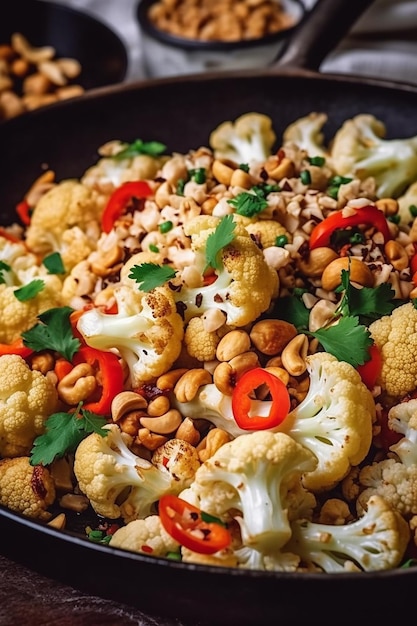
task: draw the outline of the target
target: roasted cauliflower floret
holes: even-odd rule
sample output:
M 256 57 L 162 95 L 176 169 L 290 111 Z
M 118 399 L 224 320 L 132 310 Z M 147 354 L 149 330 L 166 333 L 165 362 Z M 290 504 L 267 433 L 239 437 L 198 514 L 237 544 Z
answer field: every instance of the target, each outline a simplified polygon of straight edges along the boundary
M 29 456 L 22 456 L 13 458 L 0 459 L 0 504 L 16 512 L 31 518 L 47 521 L 52 516 L 48 509 L 55 501 L 56 493 L 55 485 L 50 470 L 41 465 L 31 466 Z
M 0 455 L 4 457 L 15 457 L 28 455 L 32 447 L 34 439 L 44 432 L 44 425 L 48 417 L 58 409 L 58 397 L 55 385 L 39 371 L 31 370 L 23 358 L 17 355 L 2 355 L 0 359 Z

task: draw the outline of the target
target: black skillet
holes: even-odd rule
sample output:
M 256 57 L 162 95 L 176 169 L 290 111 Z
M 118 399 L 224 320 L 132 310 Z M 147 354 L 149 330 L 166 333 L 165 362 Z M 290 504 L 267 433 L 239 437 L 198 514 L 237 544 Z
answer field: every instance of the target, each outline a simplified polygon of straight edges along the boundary
M 300 27 L 277 66 L 268 70 L 195 76 L 172 80 L 163 79 L 96 90 L 72 101 L 42 109 L 0 125 L 0 196 L 1 224 L 14 221 L 14 206 L 44 167 L 54 168 L 58 178 L 78 175 L 97 158 L 96 148 L 103 142 L 115 138 L 131 141 L 137 138 L 162 140 L 170 150 L 184 150 L 206 144 L 210 131 L 219 123 L 249 111 L 258 111 L 272 116 L 278 136 L 288 123 L 312 111 L 326 111 L 329 117 L 327 130 L 330 135 L 345 119 L 362 112 L 372 113 L 385 122 L 391 137 L 417 135 L 417 88 L 373 79 L 320 75 L 314 70 L 370 2 L 358 0 L 321 0 L 313 13 Z M 113 549 L 88 542 L 70 530 L 62 533 L 25 519 L 5 509 L 0 509 L 1 538 L 0 549 L 2 553 L 54 579 L 68 583 L 84 591 L 128 603 L 150 613 L 186 620 L 191 625 L 220 625 L 307 624 L 385 624 L 412 617 L 410 606 L 417 583 L 417 569 L 339 575 L 276 573 L 186 565 Z

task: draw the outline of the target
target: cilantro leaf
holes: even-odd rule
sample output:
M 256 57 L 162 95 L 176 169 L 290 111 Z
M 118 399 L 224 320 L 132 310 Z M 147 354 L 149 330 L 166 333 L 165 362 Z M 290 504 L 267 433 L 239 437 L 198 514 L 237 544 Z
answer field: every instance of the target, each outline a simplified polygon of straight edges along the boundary
M 255 193 L 246 192 L 246 191 L 237 195 L 236 197 L 229 200 L 227 202 L 236 209 L 237 214 L 248 217 L 253 217 L 268 207 L 268 203 L 262 196 Z
M 294 325 L 298 331 L 302 331 L 308 327 L 309 315 L 309 311 L 305 306 L 302 300 L 293 294 L 292 296 L 285 296 L 278 299 L 275 304 L 273 311 L 274 317 L 288 322 Z
M 373 343 L 371 337 L 370 331 L 364 326 L 360 324 L 357 316 L 340 317 L 337 324 L 311 332 L 306 331 L 309 335 L 314 337 L 318 340 L 325 351 L 335 356 L 338 360 L 347 362 L 356 367 L 363 364 L 369 357 L 368 349 Z
M 23 343 L 36 352 L 38 352 L 48 349 L 56 351 L 70 362 L 80 346 L 80 340 L 74 337 L 70 321 L 70 315 L 74 310 L 69 307 L 58 307 L 46 311 L 38 316 L 39 322 L 30 329 L 22 333 Z
M 44 289 L 45 283 L 42 279 L 34 279 L 29 283 L 15 290 L 14 293 L 15 297 L 21 302 L 25 302 L 34 298 Z
M 218 257 L 219 252 L 226 246 L 232 242 L 235 236 L 234 234 L 235 226 L 232 215 L 226 215 L 221 219 L 214 232 L 208 236 L 206 244 L 206 268 L 211 267 L 214 269 L 221 269 L 221 263 Z
M 173 279 L 177 272 L 167 265 L 160 265 L 153 263 L 144 263 L 142 264 L 132 266 L 128 277 L 136 281 L 138 284 L 141 291 L 149 292 L 156 287 L 160 286 L 169 280 Z
M 65 268 L 63 263 L 62 258 L 59 252 L 54 252 L 44 258 L 43 263 L 47 270 L 49 274 L 65 274 Z
M 140 139 L 137 139 L 131 143 L 125 148 L 112 157 L 117 160 L 121 160 L 134 157 L 140 155 L 158 156 L 163 153 L 166 149 L 166 145 L 156 141 L 145 142 Z
M 342 270 L 341 275 L 341 284 L 336 291 L 344 291 L 342 299 L 338 307 L 338 312 L 344 316 L 358 316 L 361 323 L 367 325 L 373 321 L 385 315 L 389 315 L 397 305 L 393 300 L 395 292 L 389 283 L 383 283 L 375 287 L 368 287 L 356 288 L 350 281 L 349 271 Z
M 81 441 L 89 434 L 95 432 L 104 437 L 108 432 L 102 427 L 107 423 L 105 418 L 85 410 L 78 408 L 76 412 L 71 413 L 63 412 L 53 414 L 46 420 L 45 427 L 46 429 L 45 433 L 35 438 L 30 457 L 30 461 L 31 465 L 50 465 L 56 458 L 60 458 L 69 452 L 73 452 Z
M 0 261 L 0 284 L 4 284 L 6 283 L 6 279 L 4 275 L 4 272 L 10 272 L 12 267 L 3 261 Z

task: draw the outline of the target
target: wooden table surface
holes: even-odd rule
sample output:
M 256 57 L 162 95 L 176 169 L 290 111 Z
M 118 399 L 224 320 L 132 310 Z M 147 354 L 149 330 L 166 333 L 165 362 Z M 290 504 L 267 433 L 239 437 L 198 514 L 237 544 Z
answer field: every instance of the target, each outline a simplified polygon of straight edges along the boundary
M 0 555 L 0 626 L 159 626 L 198 626 L 195 622 L 191 625 L 175 619 L 171 620 L 148 615 L 135 608 L 96 596 L 92 596 L 42 576 L 21 564 Z M 0 553 L 2 541 L 7 541 L 7 536 L 0 534 Z

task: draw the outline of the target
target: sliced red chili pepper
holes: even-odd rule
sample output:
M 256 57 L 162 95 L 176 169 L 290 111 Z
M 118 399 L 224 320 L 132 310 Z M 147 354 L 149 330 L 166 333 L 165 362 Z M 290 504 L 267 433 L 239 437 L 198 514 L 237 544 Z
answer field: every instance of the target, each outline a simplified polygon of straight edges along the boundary
M 146 181 L 131 181 L 123 184 L 115 190 L 109 199 L 102 215 L 101 222 L 102 230 L 106 233 L 110 232 L 112 229 L 116 220 L 123 214 L 129 202 L 134 198 L 146 198 L 152 194 L 152 190 Z
M 71 372 L 74 366 L 71 362 L 63 358 L 60 358 L 56 360 L 54 368 L 54 373 L 56 374 L 58 381 L 60 381 Z
M 232 538 L 230 532 L 221 522 L 209 521 L 205 521 L 203 518 L 205 514 L 198 508 L 190 504 L 184 500 L 174 495 L 169 494 L 161 497 L 159 501 L 159 514 L 161 522 L 167 533 L 183 546 L 195 552 L 203 554 L 213 554 L 227 547 L 231 544 Z
M 255 368 L 244 373 L 237 383 L 233 391 L 232 400 L 232 409 L 235 420 L 239 427 L 245 430 L 263 430 L 272 428 L 278 426 L 286 417 L 290 409 L 290 397 L 287 389 L 285 385 L 279 378 L 262 368 Z M 268 416 L 252 416 L 250 412 L 252 400 L 248 395 L 263 384 L 267 384 L 272 399 Z
M 28 203 L 25 199 L 16 205 L 16 212 L 19 218 L 24 225 L 29 226 L 31 221 L 31 214 L 32 208 Z
M 370 357 L 370 359 L 363 364 L 358 366 L 357 370 L 361 376 L 362 380 L 368 388 L 368 389 L 372 389 L 374 387 L 381 372 L 382 366 L 382 357 L 380 349 L 373 343 L 368 350 Z
M 10 354 L 15 354 L 21 356 L 22 358 L 26 358 L 33 354 L 33 350 L 25 345 L 22 338 L 20 337 L 10 344 L 6 344 L 0 343 L 0 356 Z
M 98 367 L 99 371 L 99 378 L 101 385 L 101 394 L 99 398 L 85 403 L 82 408 L 100 415 L 105 415 L 111 413 L 111 404 L 114 397 L 123 390 L 123 385 L 124 381 L 123 370 L 118 358 L 114 353 L 102 351 L 88 346 L 82 346 L 73 358 L 73 364 L 88 363 L 93 367 Z
M 369 205 L 354 209 L 355 212 L 349 215 L 345 215 L 343 210 L 338 211 L 330 215 L 317 225 L 311 232 L 309 245 L 311 249 L 319 247 L 325 247 L 329 245 L 331 236 L 335 230 L 342 229 L 363 224 L 366 225 L 373 225 L 383 236 L 385 242 L 392 238 L 387 221 L 383 212 L 374 205 Z

